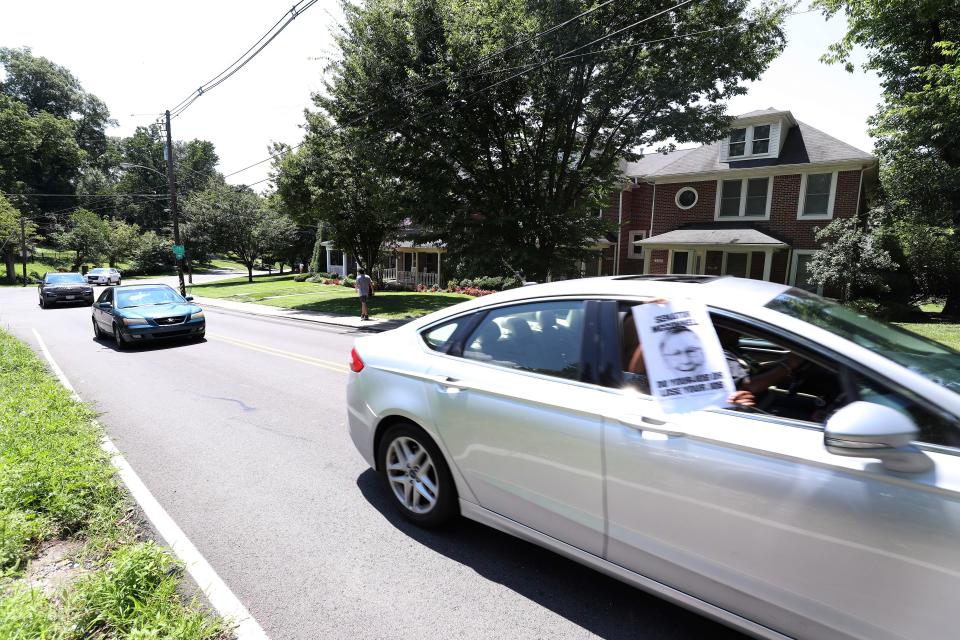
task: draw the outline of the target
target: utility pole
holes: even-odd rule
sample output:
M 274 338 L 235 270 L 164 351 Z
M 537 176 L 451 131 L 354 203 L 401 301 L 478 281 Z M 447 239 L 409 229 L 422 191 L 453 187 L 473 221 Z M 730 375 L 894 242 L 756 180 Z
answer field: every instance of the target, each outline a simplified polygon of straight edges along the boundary
M 170 110 L 165 110 L 166 131 L 167 173 L 170 195 L 170 204 L 172 216 L 175 247 L 175 257 L 179 281 L 180 294 L 186 297 L 186 289 L 184 279 L 182 246 L 179 229 L 176 188 L 174 172 L 174 158 L 172 142 Z
M 27 287 L 27 263 L 28 259 L 26 242 L 25 225 L 26 221 L 25 217 L 20 217 L 21 237 L 21 248 L 22 266 L 23 286 Z

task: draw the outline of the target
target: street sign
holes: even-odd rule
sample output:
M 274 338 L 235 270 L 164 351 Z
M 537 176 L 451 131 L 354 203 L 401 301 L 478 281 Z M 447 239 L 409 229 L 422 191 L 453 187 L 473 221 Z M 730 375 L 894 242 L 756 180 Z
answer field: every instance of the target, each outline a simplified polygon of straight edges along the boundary
M 179 260 L 183 259 L 185 255 L 185 250 L 184 245 L 176 244 L 173 247 L 173 252 L 176 259 Z

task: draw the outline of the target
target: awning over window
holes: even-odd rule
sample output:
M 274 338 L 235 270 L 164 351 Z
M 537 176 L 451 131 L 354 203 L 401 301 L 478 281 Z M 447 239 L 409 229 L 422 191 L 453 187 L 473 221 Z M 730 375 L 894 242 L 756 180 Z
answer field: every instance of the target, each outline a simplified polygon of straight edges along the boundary
M 646 247 L 650 247 L 670 245 L 701 246 L 715 246 L 719 247 L 734 245 L 741 247 L 751 247 L 769 249 L 788 248 L 789 245 L 756 229 L 750 228 L 714 228 L 710 229 L 680 229 L 636 241 L 635 245 Z

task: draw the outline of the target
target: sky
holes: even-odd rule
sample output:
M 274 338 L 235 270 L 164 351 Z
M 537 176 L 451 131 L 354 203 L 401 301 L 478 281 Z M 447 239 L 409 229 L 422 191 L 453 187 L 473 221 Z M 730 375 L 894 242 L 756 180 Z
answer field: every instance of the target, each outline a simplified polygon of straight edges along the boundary
M 30 47 L 35 55 L 44 56 L 69 69 L 87 90 L 104 100 L 118 124 L 109 134 L 127 136 L 185 98 L 233 62 L 289 10 L 294 0 L 166 0 L 160 3 L 143 0 L 50 1 L 4 0 L 0 9 L 0 46 Z M 309 95 L 322 87 L 323 68 L 335 53 L 331 32 L 343 18 L 339 0 L 321 0 L 297 18 L 249 64 L 230 79 L 203 96 L 173 122 L 173 138 L 183 140 L 198 138 L 213 141 L 220 159 L 219 169 L 226 175 L 268 157 L 271 141 L 295 144 L 302 139 L 303 109 L 313 106 Z M 730 101 L 729 112 L 735 114 L 771 107 L 790 110 L 796 118 L 868 152 L 874 148 L 865 123 L 881 99 L 878 78 L 860 71 L 850 75 L 839 65 L 824 65 L 818 60 L 829 44 L 840 39 L 845 25 L 842 16 L 826 22 L 821 14 L 814 12 L 787 18 L 788 46 L 757 83 L 748 83 L 749 92 Z M 228 182 L 251 184 L 268 177 L 269 161 L 228 178 Z

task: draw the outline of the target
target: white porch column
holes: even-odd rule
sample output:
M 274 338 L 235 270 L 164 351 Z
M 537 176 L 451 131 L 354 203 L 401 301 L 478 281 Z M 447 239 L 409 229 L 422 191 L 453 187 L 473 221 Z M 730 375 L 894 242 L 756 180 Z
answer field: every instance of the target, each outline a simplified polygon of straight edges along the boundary
M 345 251 L 343 251 L 342 254 L 342 267 L 343 271 L 342 274 L 344 278 L 348 275 L 347 270 L 347 255 Z
M 414 284 L 415 288 L 418 288 L 420 279 L 419 272 L 419 252 L 414 252 L 413 256 L 414 276 Z
M 326 247 L 325 253 L 326 263 L 326 267 L 325 271 L 330 274 L 332 266 L 331 259 L 331 253 L 332 247 Z
M 772 249 L 764 249 L 764 258 L 763 281 L 769 281 L 770 279 L 772 263 L 772 256 L 773 252 Z
M 441 264 L 441 260 L 442 252 L 438 251 L 437 256 L 437 260 L 438 264 L 437 267 L 437 286 L 440 287 L 445 288 L 445 283 L 443 283 L 442 277 Z

